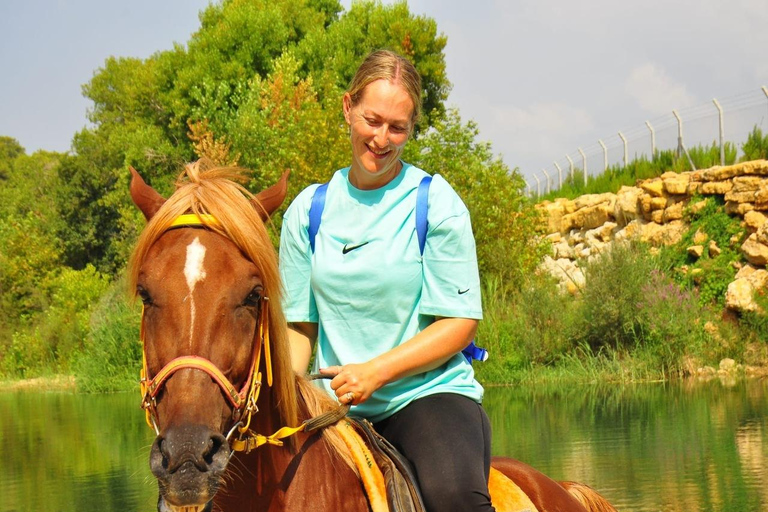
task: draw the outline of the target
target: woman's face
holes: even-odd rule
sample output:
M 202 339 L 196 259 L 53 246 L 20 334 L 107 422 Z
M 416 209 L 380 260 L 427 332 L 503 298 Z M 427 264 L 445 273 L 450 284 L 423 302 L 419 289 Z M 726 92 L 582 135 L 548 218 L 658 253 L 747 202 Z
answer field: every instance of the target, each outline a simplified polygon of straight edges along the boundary
M 364 88 L 359 104 L 352 106 L 350 94 L 345 94 L 343 103 L 345 119 L 350 126 L 353 158 L 350 180 L 355 187 L 362 189 L 372 189 L 381 187 L 393 179 L 401 169 L 399 159 L 412 127 L 411 122 L 414 104 L 403 86 L 384 79 L 380 79 L 370 83 Z

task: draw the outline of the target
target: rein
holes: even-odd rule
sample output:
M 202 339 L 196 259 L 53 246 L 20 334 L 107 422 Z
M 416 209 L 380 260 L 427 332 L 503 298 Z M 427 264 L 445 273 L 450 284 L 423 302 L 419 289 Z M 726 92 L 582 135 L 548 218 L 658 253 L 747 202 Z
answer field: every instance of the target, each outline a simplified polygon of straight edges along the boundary
M 272 369 L 269 336 L 269 315 L 267 310 L 268 296 L 261 299 L 258 317 L 258 326 L 254 338 L 253 354 L 247 380 L 239 391 L 235 387 L 217 366 L 209 360 L 195 355 L 182 356 L 172 360 L 163 367 L 154 377 L 150 377 L 147 363 L 144 330 L 144 311 L 142 307 L 140 338 L 142 349 L 142 367 L 140 375 L 140 386 L 142 397 L 141 406 L 145 411 L 147 425 L 159 434 L 156 398 L 163 386 L 173 374 L 182 369 L 194 369 L 202 371 L 211 377 L 220 387 L 233 408 L 233 418 L 237 421 L 226 437 L 233 451 L 249 451 L 265 444 L 282 445 L 282 439 L 306 429 L 313 430 L 312 421 L 321 417 L 306 421 L 297 427 L 283 427 L 268 437 L 250 430 L 251 417 L 258 411 L 257 402 L 262 383 L 262 374 L 258 371 L 263 346 L 268 386 L 272 386 Z M 180 216 L 171 223 L 166 230 L 185 227 L 206 228 L 220 225 L 213 216 L 206 214 L 186 214 Z M 229 440 L 237 429 L 238 435 L 236 439 Z

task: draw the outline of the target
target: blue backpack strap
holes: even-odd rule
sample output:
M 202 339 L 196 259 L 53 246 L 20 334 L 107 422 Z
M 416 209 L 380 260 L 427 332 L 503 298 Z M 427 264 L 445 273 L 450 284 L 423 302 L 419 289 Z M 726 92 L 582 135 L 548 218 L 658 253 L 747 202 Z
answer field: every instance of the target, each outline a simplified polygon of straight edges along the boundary
M 415 215 L 417 236 L 419 244 L 420 254 L 423 256 L 428 228 L 428 220 L 427 216 L 428 212 L 428 196 L 429 188 L 432 178 L 431 176 L 425 176 L 420 183 L 417 192 Z
M 311 250 L 313 254 L 315 250 L 315 239 L 320 226 L 321 218 L 325 203 L 326 194 L 328 183 L 325 183 L 317 187 L 313 195 L 309 211 L 309 220 L 308 233 Z
M 427 218 L 428 210 L 428 194 L 429 188 L 432 178 L 431 176 L 425 176 L 420 183 L 417 192 L 416 208 L 415 212 L 417 236 L 421 255 L 423 256 L 428 228 L 428 222 Z M 473 339 L 468 346 L 462 350 L 462 353 L 471 365 L 473 360 L 484 361 L 488 359 L 489 355 L 487 350 L 476 346 Z
M 482 361 L 480 362 L 488 360 L 489 355 L 488 351 L 483 348 L 477 347 L 473 339 L 466 348 L 462 350 L 462 353 L 470 364 L 471 364 L 473 360 Z

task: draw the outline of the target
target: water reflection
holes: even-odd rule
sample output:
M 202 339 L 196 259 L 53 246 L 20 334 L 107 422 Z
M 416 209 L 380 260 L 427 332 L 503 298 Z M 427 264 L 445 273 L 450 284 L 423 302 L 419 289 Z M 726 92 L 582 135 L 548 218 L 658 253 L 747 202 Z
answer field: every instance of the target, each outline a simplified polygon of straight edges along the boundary
M 494 454 L 515 456 L 555 478 L 579 480 L 598 489 L 622 511 L 756 511 L 768 509 L 768 413 L 768 383 L 759 381 L 740 382 L 728 387 L 716 382 L 700 383 L 536 388 L 490 388 L 484 401 L 494 428 Z M 157 490 L 147 464 L 152 433 L 146 426 L 135 393 L 93 396 L 25 392 L 0 394 L 0 456 L 5 464 L 0 474 L 0 512 L 18 512 L 94 510 L 114 512 L 154 510 Z
M 83 396 L 63 393 L 0 393 L 0 453 L 5 467 L 0 473 L 0 512 L 12 512 L 96 510 L 111 511 L 150 511 L 155 509 L 156 484 L 148 477 L 147 461 L 152 436 L 137 411 L 137 397 L 133 394 Z
M 768 479 L 765 466 L 768 399 L 766 383 L 758 381 L 742 382 L 729 386 L 714 382 L 698 383 L 536 389 L 489 389 L 485 402 L 494 427 L 494 454 L 516 456 L 557 479 L 573 479 L 585 482 L 600 490 L 622 511 L 765 511 L 768 500 L 765 489 Z

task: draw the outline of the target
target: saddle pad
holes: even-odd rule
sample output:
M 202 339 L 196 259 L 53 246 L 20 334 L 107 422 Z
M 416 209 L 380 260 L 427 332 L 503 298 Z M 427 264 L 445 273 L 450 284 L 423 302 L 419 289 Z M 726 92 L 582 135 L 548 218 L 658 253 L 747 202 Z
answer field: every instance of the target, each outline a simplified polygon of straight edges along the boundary
M 371 512 L 389 512 L 386 490 L 386 485 L 381 470 L 375 462 L 373 455 L 359 434 L 348 420 L 341 420 L 336 424 L 337 428 L 349 450 L 357 467 L 371 507 Z
M 527 495 L 509 478 L 491 466 L 489 478 L 489 489 L 493 506 L 497 512 L 538 512 L 538 510 Z

